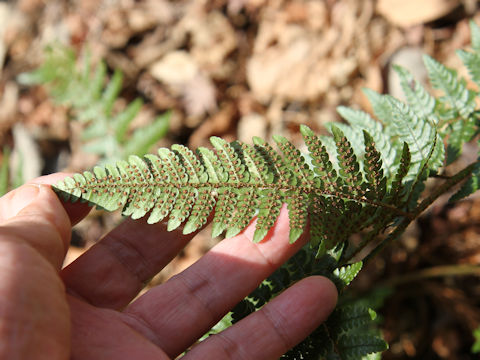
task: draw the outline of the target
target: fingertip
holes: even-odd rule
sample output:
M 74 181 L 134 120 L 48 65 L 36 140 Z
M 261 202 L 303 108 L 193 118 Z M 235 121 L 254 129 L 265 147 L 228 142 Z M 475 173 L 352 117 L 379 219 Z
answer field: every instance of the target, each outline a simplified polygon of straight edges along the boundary
M 58 197 L 65 210 L 69 217 L 72 226 L 76 224 L 84 218 L 91 210 L 93 208 L 86 203 L 77 202 L 73 203 L 62 199 Z M 59 181 L 67 177 L 73 175 L 70 173 L 61 172 L 47 175 L 35 179 L 30 182 L 30 184 L 39 184 L 50 185 L 50 187 Z
M 323 276 L 311 276 L 302 280 L 301 279 L 310 290 L 316 292 L 316 294 L 312 294 L 312 298 L 315 298 L 319 305 L 319 307 L 321 303 L 322 321 L 326 320 L 330 314 L 334 309 L 337 303 L 338 299 L 338 293 L 337 289 L 335 285 L 332 281 L 327 278 Z

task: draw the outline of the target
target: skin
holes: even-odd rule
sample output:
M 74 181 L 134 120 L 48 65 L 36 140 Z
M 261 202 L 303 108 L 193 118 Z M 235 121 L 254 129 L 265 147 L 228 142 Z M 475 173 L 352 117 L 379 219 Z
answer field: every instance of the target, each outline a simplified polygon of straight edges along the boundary
M 254 221 L 238 236 L 222 241 L 188 269 L 136 298 L 145 283 L 171 261 L 193 236 L 167 231 L 164 224 L 147 225 L 143 220 L 126 220 L 65 269 L 61 268 L 69 244 L 72 226 L 88 214 L 89 208 L 84 204 L 63 204 L 49 186 L 66 175 L 54 174 L 36 180 L 5 195 L 0 200 L 0 358 L 13 360 L 100 359 L 173 359 L 187 349 L 238 302 L 308 241 L 304 236 L 294 244 L 288 244 L 288 212 L 284 207 L 276 223 L 265 240 L 257 244 L 251 242 L 255 226 Z M 337 293 L 334 285 L 327 278 L 312 276 L 297 283 L 262 308 L 221 333 L 193 346 L 182 359 L 275 359 L 299 342 L 326 319 L 336 304 Z

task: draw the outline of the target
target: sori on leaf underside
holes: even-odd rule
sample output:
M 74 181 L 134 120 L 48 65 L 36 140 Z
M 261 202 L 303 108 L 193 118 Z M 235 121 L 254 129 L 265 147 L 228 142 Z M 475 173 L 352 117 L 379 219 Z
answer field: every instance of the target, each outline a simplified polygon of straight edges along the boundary
M 407 102 L 369 90 L 364 90 L 371 103 L 376 120 L 366 112 L 339 106 L 338 111 L 346 123 L 327 124 L 332 136 L 318 136 L 307 126 L 299 127 L 307 150 L 303 153 L 284 137 L 273 136 L 277 150 L 260 138 L 254 138 L 252 145 L 235 141 L 230 143 L 218 137 L 211 137 L 212 148 L 198 148 L 195 152 L 181 145 L 158 149 L 158 155 L 133 156 L 62 180 L 53 187 L 64 199 L 85 201 L 109 211 L 122 209 L 122 213 L 135 219 L 147 216 L 149 224 L 168 220 L 168 231 L 183 226 L 183 233 L 191 233 L 203 227 L 212 218 L 212 236 L 226 233 L 227 238 L 238 233 L 256 216 L 257 220 L 253 241 L 262 241 L 273 226 L 283 204 L 287 204 L 290 220 L 290 241 L 294 243 L 308 227 L 310 242 L 296 257 L 260 286 L 240 310 L 229 315 L 247 314 L 260 308 L 264 302 L 291 284 L 296 279 L 313 274 L 331 275 L 335 279 L 349 278 L 338 289 L 342 289 L 359 271 L 361 263 L 349 263 L 361 253 L 366 262 L 391 241 L 401 235 L 408 225 L 439 197 L 463 181 L 463 185 L 450 199 L 457 200 L 476 191 L 480 185 L 480 164 L 478 160 L 453 173 L 446 167 L 458 159 L 465 143 L 471 141 L 478 132 L 479 114 L 476 103 L 479 91 L 468 88 L 466 80 L 458 77 L 456 72 L 425 55 L 424 61 L 432 86 L 440 92 L 440 96 L 432 96 L 405 68 L 396 67 Z M 293 350 L 285 355 L 285 359 L 325 358 L 356 359 L 386 348 L 376 335 L 360 336 L 369 313 L 363 309 L 338 313 L 339 323 L 325 324 Z M 458 53 L 476 85 L 480 89 L 480 28 L 471 22 L 472 48 Z M 434 176 L 437 182 L 433 190 L 425 191 L 425 182 Z M 367 255 L 360 252 L 369 243 L 377 244 Z M 360 233 L 362 241 L 355 243 L 350 241 L 353 233 Z M 223 324 L 232 323 L 233 319 L 223 319 Z M 363 321 L 356 322 L 356 312 Z
M 341 130 L 335 126 L 331 127 L 337 151 L 336 158 L 333 162 L 321 140 L 306 126 L 302 126 L 301 131 L 308 149 L 311 165 L 307 163 L 304 156 L 286 138 L 278 136 L 273 137 L 282 154 L 259 138 L 254 138 L 254 145 L 248 145 L 237 141 L 229 143 L 218 137 L 210 138 L 214 149 L 200 148 L 195 153 L 182 145 L 173 145 L 171 149 L 160 148 L 157 155 L 150 154 L 142 158 L 133 155 L 126 161 L 121 161 L 67 178 L 57 184 L 54 188 L 70 200 L 82 199 L 109 211 L 122 209 L 123 214 L 136 219 L 148 215 L 148 223 L 155 223 L 168 217 L 168 230 L 173 230 L 183 224 L 183 233 L 191 233 L 202 227 L 213 211 L 213 237 L 225 232 L 229 238 L 244 229 L 253 217 L 258 217 L 253 241 L 261 241 L 273 225 L 283 203 L 287 204 L 290 216 L 290 241 L 294 242 L 303 232 L 309 220 L 311 242 L 321 254 L 348 238 L 353 233 L 375 223 L 377 218 L 388 219 L 388 224 L 397 216 L 405 215 L 406 196 L 404 179 L 408 176 L 411 165 L 411 153 L 405 141 L 395 178 L 385 178 L 380 151 L 376 150 L 372 135 L 363 130 L 364 146 L 361 164 L 350 142 Z

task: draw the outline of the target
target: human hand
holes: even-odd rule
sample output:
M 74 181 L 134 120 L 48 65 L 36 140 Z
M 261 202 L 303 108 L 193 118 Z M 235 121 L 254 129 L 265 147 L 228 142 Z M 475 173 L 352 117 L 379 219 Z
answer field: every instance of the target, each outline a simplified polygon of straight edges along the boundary
M 64 177 L 61 173 L 35 179 L 35 185 L 25 185 L 0 198 L 0 359 L 83 359 L 93 360 L 172 359 L 187 349 L 237 303 L 257 287 L 259 283 L 304 245 L 307 240 L 303 237 L 293 244 L 288 243 L 288 212 L 283 208 L 275 226 L 263 242 L 256 244 L 252 243 L 254 224 L 250 224 L 240 235 L 222 241 L 189 268 L 134 300 L 143 285 L 173 259 L 193 236 L 167 231 L 163 224 L 149 225 L 140 220 L 126 220 L 65 269 L 60 269 L 70 242 L 71 227 L 89 212 L 86 204 L 63 204 L 48 185 Z M 299 342 L 324 321 L 335 306 L 337 295 L 335 286 L 324 277 L 314 276 L 300 281 L 259 310 L 217 335 L 212 336 L 192 348 L 182 359 L 277 359 L 290 348 Z

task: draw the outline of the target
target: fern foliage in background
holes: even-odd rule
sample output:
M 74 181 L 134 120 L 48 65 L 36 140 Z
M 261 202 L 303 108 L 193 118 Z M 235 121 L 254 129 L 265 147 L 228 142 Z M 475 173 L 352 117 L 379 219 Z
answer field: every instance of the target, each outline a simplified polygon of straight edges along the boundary
M 0 170 L 0 197 L 7 193 L 9 191 L 20 186 L 25 182 L 24 177 L 22 166 L 23 160 L 23 154 L 19 152 L 17 162 L 18 162 L 17 166 L 11 166 L 11 162 L 12 152 L 10 146 L 4 145 L 2 151 L 1 155 Z
M 0 196 L 2 196 L 8 192 L 10 183 L 9 178 L 9 167 L 10 149 L 6 146 L 3 147 L 2 155 L 2 159 L 0 165 Z
M 452 199 L 458 199 L 476 191 L 479 187 L 480 161 L 476 161 L 454 173 L 446 166 L 458 160 L 465 143 L 471 141 L 478 132 L 477 90 L 468 89 L 466 79 L 458 78 L 457 73 L 429 57 L 424 58 L 431 84 L 442 93 L 433 97 L 406 69 L 396 66 L 407 101 L 403 103 L 393 97 L 366 90 L 376 119 L 363 111 L 342 107 L 338 109 L 347 124 L 329 124 L 330 137 L 319 137 L 305 125 L 299 128 L 309 153 L 304 156 L 286 137 L 274 136 L 276 149 L 261 139 L 254 137 L 252 146 L 236 141 L 230 143 L 218 137 L 211 138 L 212 149 L 199 148 L 195 152 L 181 145 L 158 149 L 157 155 L 131 156 L 127 160 L 111 163 L 63 180 L 55 186 L 56 191 L 67 200 L 80 200 L 110 211 L 121 209 L 123 214 L 136 219 L 147 215 L 149 224 L 167 219 L 169 231 L 182 226 L 185 234 L 201 229 L 211 217 L 213 235 L 233 236 L 241 231 L 256 215 L 257 221 L 253 241 L 262 241 L 273 226 L 283 204 L 288 206 L 290 221 L 290 241 L 294 243 L 308 227 L 310 243 L 263 283 L 224 318 L 211 332 L 216 332 L 258 309 L 294 282 L 309 275 L 322 274 L 334 279 L 341 294 L 338 307 L 326 323 L 314 331 L 306 340 L 284 355 L 284 359 L 347 359 L 378 358 L 375 354 L 387 348 L 374 325 L 375 312 L 356 301 L 343 301 L 346 287 L 366 262 L 387 244 L 401 235 L 408 225 L 439 197 L 464 182 Z M 472 49 L 458 53 L 476 83 L 480 78 L 480 29 L 472 22 Z M 425 182 L 434 177 L 437 185 L 430 191 L 425 191 Z M 351 240 L 353 234 L 359 234 L 362 240 L 358 243 Z M 369 243 L 373 250 L 365 251 Z
M 86 125 L 80 137 L 84 145 L 84 150 L 99 155 L 101 159 L 125 159 L 129 154 L 143 155 L 148 152 L 153 145 L 167 133 L 169 114 L 160 115 L 152 124 L 129 132 L 129 126 L 142 107 L 143 102 L 140 98 L 134 99 L 123 111 L 115 111 L 114 105 L 119 95 L 122 85 L 123 74 L 117 69 L 108 80 L 107 67 L 102 61 L 92 70 L 90 57 L 86 56 L 83 63 L 83 69 L 78 70 L 75 53 L 69 48 L 58 46 L 53 46 L 46 49 L 46 60 L 39 68 L 29 73 L 19 75 L 19 81 L 24 84 L 29 85 L 37 84 L 46 85 L 53 99 L 59 104 L 67 106 L 71 110 L 72 118 Z

